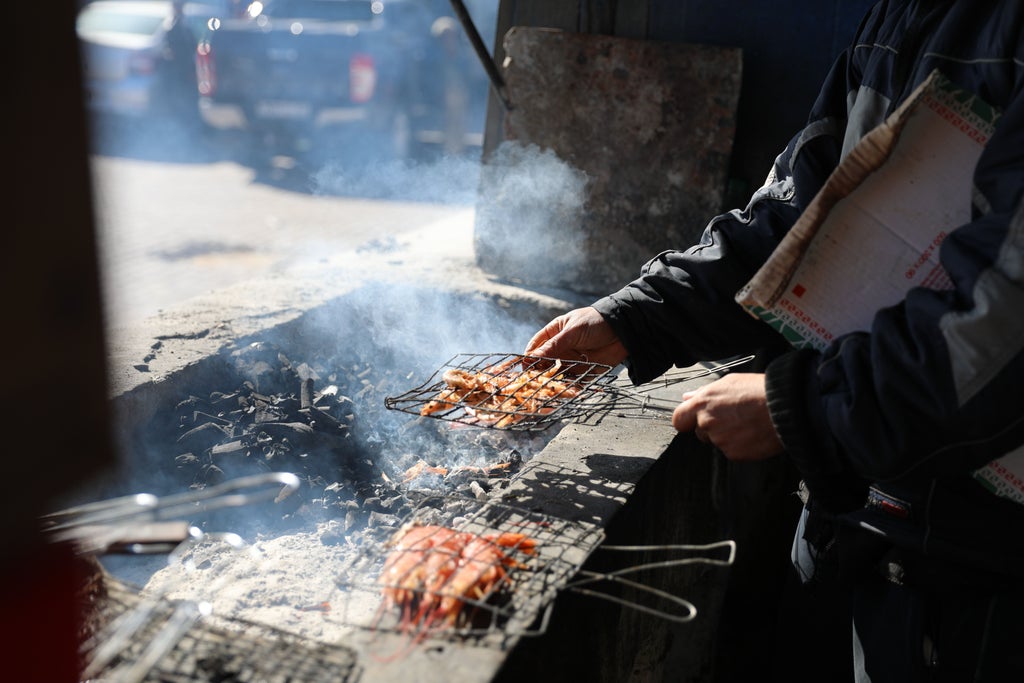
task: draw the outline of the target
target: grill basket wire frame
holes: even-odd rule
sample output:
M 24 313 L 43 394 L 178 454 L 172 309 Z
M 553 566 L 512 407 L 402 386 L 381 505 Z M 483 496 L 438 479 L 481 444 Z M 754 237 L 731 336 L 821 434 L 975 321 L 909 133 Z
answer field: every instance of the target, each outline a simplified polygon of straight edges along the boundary
M 197 603 L 190 601 L 178 602 L 145 598 L 113 578 L 105 580 L 105 606 L 110 624 L 141 615 L 146 617 L 107 665 L 99 670 L 99 680 L 109 683 L 123 683 L 129 681 L 214 680 L 280 680 L 337 683 L 359 680 L 357 651 L 345 645 L 315 642 L 271 626 L 237 618 L 226 619 L 223 626 L 210 624 L 195 616 Z
M 482 427 L 523 431 L 542 430 L 556 423 L 585 419 L 594 413 L 593 399 L 601 395 L 615 379 L 612 366 L 582 361 L 570 361 L 508 353 L 456 354 L 420 385 L 397 396 L 384 398 L 386 408 L 421 416 L 423 408 L 432 403 L 443 407 L 426 417 Z M 517 397 L 495 386 L 470 392 L 464 397 L 446 395 L 451 388 L 444 380 L 445 372 L 454 371 L 503 379 L 525 373 L 538 374 L 552 369 L 557 363 L 557 371 L 550 377 L 539 377 L 532 391 L 521 392 Z M 568 384 L 579 393 L 566 391 L 561 384 Z M 531 408 L 524 407 L 522 399 L 531 400 Z M 542 390 L 550 390 L 550 395 L 541 395 Z M 515 367 L 515 375 L 508 374 Z
M 404 522 L 397 534 L 393 532 L 339 574 L 337 583 L 344 591 L 361 593 L 376 607 L 362 610 L 364 618 L 372 614 L 372 620 L 349 625 L 373 630 L 449 641 L 496 635 L 503 644 L 515 637 L 544 635 L 558 592 L 565 591 L 599 599 L 675 623 L 686 623 L 697 617 L 697 607 L 687 599 L 628 578 L 635 573 L 700 564 L 727 568 L 735 562 L 736 542 L 731 540 L 699 545 L 604 545 L 604 531 L 596 527 L 524 510 L 496 502 L 446 496 L 426 499 Z M 388 611 L 381 593 L 399 586 L 379 579 L 387 558 L 391 540 L 417 525 L 435 525 L 476 534 L 526 533 L 536 544 L 531 554 L 510 549 L 507 554 L 520 566 L 509 569 L 509 580 L 490 593 L 474 600 L 440 590 L 417 589 L 414 604 L 421 598 L 455 597 L 463 601 L 471 618 L 444 629 L 422 629 L 416 624 L 403 621 L 411 615 L 395 606 Z M 604 572 L 582 569 L 586 560 L 594 551 L 665 557 Z M 666 608 L 629 600 L 599 588 L 629 587 L 646 600 L 662 601 Z
M 149 679 L 151 673 L 165 668 L 165 658 L 181 648 L 181 644 L 189 635 L 210 628 L 200 622 L 212 614 L 212 604 L 205 599 L 171 600 L 167 597 L 174 585 L 131 599 L 121 599 L 122 609 L 80 644 L 84 681 L 102 675 L 102 680 L 120 683 L 136 683 Z M 236 478 L 204 490 L 160 497 L 149 494 L 139 494 L 90 503 L 54 513 L 43 518 L 46 529 L 55 539 L 76 541 L 82 553 L 100 554 L 107 549 L 107 545 L 96 540 L 123 529 L 132 530 L 138 525 L 157 520 L 179 519 L 220 509 L 245 506 L 291 495 L 301 483 L 297 476 L 286 472 L 272 472 Z M 223 547 L 229 552 L 210 569 L 214 579 L 203 586 L 210 600 L 231 577 L 229 570 L 240 558 L 258 562 L 256 551 L 233 532 L 207 533 L 189 524 L 185 539 L 175 544 L 161 542 L 132 544 L 125 549 L 129 554 L 165 554 L 169 565 L 187 573 L 197 570 L 189 552 L 203 546 Z M 237 627 L 247 622 L 226 618 Z M 249 623 L 245 628 L 251 631 L 262 627 Z
M 169 586 L 140 597 L 130 609 L 125 610 L 82 644 L 81 654 L 85 663 L 83 678 L 89 680 L 103 674 L 104 680 L 112 680 L 118 683 L 137 683 L 143 681 L 179 643 L 181 639 L 203 619 L 211 615 L 213 606 L 206 600 L 171 600 L 166 596 L 174 586 Z M 236 533 L 206 533 L 194 528 L 191 537 L 177 546 L 167 557 L 169 566 L 179 566 L 185 572 L 195 571 L 196 567 L 188 558 L 189 552 L 202 545 L 213 544 L 225 546 L 229 551 L 209 572 L 216 578 L 204 587 L 211 598 L 230 578 L 229 568 L 241 557 L 256 558 L 251 549 Z M 123 653 L 131 650 L 133 644 L 138 642 L 140 633 L 148 634 L 149 640 L 134 659 L 126 660 Z
M 641 612 L 676 623 L 687 623 L 696 618 L 698 611 L 696 606 L 687 599 L 624 577 L 629 574 L 660 569 L 666 569 L 697 564 L 724 567 L 732 566 L 735 560 L 736 544 L 732 539 L 707 544 L 639 545 L 601 545 L 599 551 L 639 553 L 681 553 L 685 556 L 633 565 L 609 572 L 597 572 L 581 569 L 577 578 L 565 586 L 566 590 L 582 595 L 611 602 L 632 610 Z M 621 585 L 634 589 L 638 594 L 644 594 L 665 602 L 669 608 L 675 608 L 682 611 L 676 612 L 647 605 L 588 587 L 596 584 Z
M 601 599 L 673 622 L 684 623 L 695 618 L 697 614 L 696 606 L 686 599 L 627 578 L 630 574 L 689 565 L 707 565 L 715 567 L 728 567 L 734 563 L 737 546 L 735 540 L 724 540 L 711 543 L 701 544 L 614 545 L 602 542 L 595 553 L 638 554 L 641 559 L 641 564 L 629 564 L 611 571 L 596 572 L 583 567 L 562 590 Z M 585 473 L 575 469 L 534 460 L 515 476 L 520 480 L 527 480 L 532 477 L 540 480 L 557 495 L 570 495 L 575 486 L 573 479 Z M 614 586 L 627 586 L 637 591 L 638 595 L 648 600 L 655 599 L 667 603 L 667 609 L 661 609 L 621 598 L 599 588 L 609 589 Z M 598 477 L 597 484 L 591 484 L 606 495 L 617 497 L 630 495 L 631 485 Z M 592 474 L 585 474 L 592 481 L 596 480 Z
M 667 412 L 670 416 L 679 403 L 678 397 L 670 399 L 654 396 L 654 392 L 703 378 L 722 374 L 751 362 L 757 356 L 746 355 L 715 362 L 701 363 L 697 366 L 686 368 L 672 368 L 657 379 L 638 387 L 633 387 L 626 378 L 612 386 L 609 392 L 610 402 L 609 406 L 618 416 L 625 417 L 655 419 L 664 419 Z
M 701 364 L 700 368 L 673 369 L 643 387 L 634 388 L 627 379 L 618 377 L 610 366 L 585 361 L 569 361 L 507 353 L 480 353 L 476 354 L 458 354 L 445 363 L 420 385 L 398 396 L 385 398 L 385 407 L 415 415 L 486 428 L 526 431 L 543 430 L 557 423 L 599 421 L 602 416 L 614 413 L 618 416 L 662 420 L 678 406 L 678 401 L 653 396 L 652 392 L 733 369 L 754 360 L 753 354 L 718 362 Z M 560 362 L 559 373 L 543 383 L 570 381 L 580 391 L 572 395 L 556 391 L 553 396 L 540 399 L 538 409 L 529 410 L 516 405 L 512 397 L 497 390 L 471 392 L 467 397 L 444 395 L 451 388 L 444 380 L 445 373 L 450 370 L 494 375 L 493 368 L 506 369 L 518 366 L 524 371 L 545 369 Z M 446 406 L 424 416 L 422 410 L 431 403 Z
M 576 573 L 586 558 L 604 539 L 603 531 L 592 525 L 568 521 L 493 501 L 484 501 L 456 496 L 437 496 L 424 499 L 405 519 L 400 527 L 388 529 L 362 554 L 341 570 L 335 582 L 346 595 L 343 620 L 349 625 L 367 630 L 448 642 L 492 638 L 504 646 L 513 638 L 540 635 L 545 632 L 554 597 Z M 407 530 L 421 526 L 434 526 L 496 539 L 502 534 L 523 534 L 528 541 L 497 547 L 508 560 L 504 567 L 506 578 L 498 582 L 487 594 L 474 598 L 462 595 L 442 584 L 436 589 L 414 588 L 413 609 L 421 600 L 456 599 L 463 605 L 454 624 L 426 625 L 410 622 L 410 613 L 397 606 L 389 606 L 384 597 L 384 591 L 403 588 L 381 577 L 385 564 L 395 551 L 392 543 Z M 432 555 L 433 550 L 422 551 L 424 558 L 444 559 Z

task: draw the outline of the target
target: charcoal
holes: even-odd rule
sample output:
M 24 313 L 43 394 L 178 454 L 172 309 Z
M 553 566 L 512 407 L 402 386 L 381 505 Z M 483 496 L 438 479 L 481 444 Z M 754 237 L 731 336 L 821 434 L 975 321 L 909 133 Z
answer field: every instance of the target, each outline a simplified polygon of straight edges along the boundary
M 367 526 L 371 528 L 378 528 L 383 527 L 387 528 L 397 526 L 399 521 L 395 515 L 382 513 L 377 511 L 371 511 L 367 520 Z
M 199 464 L 200 460 L 197 456 L 190 452 L 176 456 L 175 461 L 176 465 L 180 467 L 185 467 Z
M 402 505 L 404 500 L 403 496 L 399 495 L 396 495 L 388 499 L 383 499 L 380 501 L 380 505 L 383 510 L 392 511 L 396 509 Z
M 314 385 L 315 384 L 314 379 L 310 377 L 303 380 L 300 386 L 300 409 L 307 410 L 312 407 L 313 403 Z
M 284 505 L 274 505 L 274 513 L 295 523 L 333 518 L 348 531 L 371 525 L 391 525 L 422 498 L 447 493 L 480 497 L 504 486 L 519 469 L 526 455 L 543 446 L 543 439 L 533 434 L 483 429 L 452 429 L 448 423 L 415 417 L 385 408 L 385 397 L 404 390 L 413 379 L 408 367 L 397 373 L 362 360 L 335 366 L 312 352 L 303 357 L 263 341 L 226 352 L 224 367 L 203 376 L 210 386 L 187 386 L 171 411 L 161 412 L 142 428 L 150 442 L 142 450 L 159 454 L 170 443 L 177 448 L 154 466 L 178 480 L 177 488 L 204 488 L 236 477 L 270 470 L 293 472 L 305 483 Z M 452 475 L 429 473 L 404 483 L 403 473 L 421 460 Z
M 251 414 L 255 423 L 268 423 L 277 422 L 286 418 L 286 411 L 276 406 L 270 405 L 264 402 L 258 402 L 253 407 Z
M 356 510 L 348 510 L 345 514 L 344 523 L 346 532 L 359 527 L 363 526 L 363 519 L 361 514 Z
M 311 435 L 316 433 L 312 427 L 305 423 L 301 422 L 263 422 L 259 427 L 262 432 L 284 438 L 300 438 L 307 435 Z
M 343 431 L 348 429 L 348 425 L 342 423 L 336 418 L 326 411 L 317 408 L 311 404 L 310 406 L 302 408 L 299 411 L 306 419 L 311 427 L 319 427 L 317 421 L 324 421 L 325 427 Z
M 469 486 L 469 490 L 472 496 L 473 497 L 479 500 L 486 500 L 487 496 L 487 491 L 483 488 L 479 482 L 474 480 L 470 482 Z
M 226 429 L 222 426 L 211 422 L 206 422 L 189 430 L 180 436 L 177 440 L 177 444 L 194 451 L 201 451 L 211 448 L 220 443 L 227 437 L 230 436 L 230 431 Z
M 205 400 L 195 396 L 189 396 L 189 397 L 181 401 L 175 406 L 178 411 L 184 411 L 190 408 L 195 408 L 201 410 L 209 410 L 210 404 Z
M 203 467 L 202 472 L 202 481 L 195 484 L 195 488 L 202 488 L 206 486 L 213 486 L 224 482 L 227 478 L 223 470 L 216 465 L 210 464 Z

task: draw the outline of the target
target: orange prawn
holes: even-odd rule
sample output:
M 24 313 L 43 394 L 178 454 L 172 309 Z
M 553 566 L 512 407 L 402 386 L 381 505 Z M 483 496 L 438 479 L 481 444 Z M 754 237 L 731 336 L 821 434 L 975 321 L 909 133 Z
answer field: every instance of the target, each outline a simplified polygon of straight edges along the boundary
M 508 569 L 526 567 L 510 555 L 513 550 L 533 555 L 537 542 L 523 534 L 506 532 L 492 535 L 479 535 L 434 525 L 413 525 L 402 530 L 392 538 L 393 549 L 386 559 L 379 578 L 384 598 L 382 609 L 398 607 L 401 611 L 400 629 L 407 633 L 418 632 L 417 641 L 427 635 L 431 629 L 455 625 L 467 602 L 486 600 L 508 577 Z
M 444 409 L 456 407 L 457 402 L 463 404 L 467 412 L 481 422 L 499 427 L 508 427 L 531 415 L 546 415 L 555 411 L 557 399 L 566 400 L 580 395 L 581 387 L 574 382 L 558 379 L 563 373 L 561 362 L 557 360 L 545 370 L 527 369 L 518 372 L 512 369 L 520 361 L 513 359 L 486 368 L 478 373 L 456 367 L 446 370 L 442 376 L 446 386 L 435 399 L 425 404 L 419 412 L 423 415 L 431 415 Z

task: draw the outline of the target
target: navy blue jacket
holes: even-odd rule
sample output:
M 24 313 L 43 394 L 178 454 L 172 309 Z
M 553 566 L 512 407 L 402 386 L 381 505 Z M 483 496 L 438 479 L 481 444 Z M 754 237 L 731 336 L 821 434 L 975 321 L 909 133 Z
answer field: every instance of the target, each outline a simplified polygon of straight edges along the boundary
M 989 493 L 970 476 L 975 469 L 1024 445 L 1024 4 L 1020 0 L 896 0 L 877 3 L 862 21 L 855 39 L 830 70 L 804 128 L 790 142 L 746 208 L 712 218 L 698 244 L 684 251 L 666 251 L 645 264 L 637 281 L 595 303 L 629 351 L 628 370 L 636 384 L 652 380 L 672 366 L 724 358 L 778 343 L 775 332 L 739 308 L 733 297 L 764 262 L 852 145 L 893 111 L 934 69 L 1002 111 L 997 127 L 973 172 L 972 221 L 953 231 L 941 246 L 940 260 L 954 282 L 953 290 L 912 289 L 900 304 L 877 311 L 870 331 L 839 336 L 825 352 L 789 351 L 771 362 L 766 372 L 769 407 L 779 436 L 819 505 L 923 552 L 1024 575 L 1024 506 Z M 866 504 L 870 485 L 906 503 L 909 514 Z

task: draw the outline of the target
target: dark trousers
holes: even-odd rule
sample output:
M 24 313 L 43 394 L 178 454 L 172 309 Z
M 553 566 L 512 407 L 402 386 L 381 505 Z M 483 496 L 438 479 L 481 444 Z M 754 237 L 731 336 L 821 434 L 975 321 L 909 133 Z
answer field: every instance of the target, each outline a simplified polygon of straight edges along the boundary
M 1024 682 L 1024 581 L 921 557 L 913 553 L 885 546 L 868 537 L 863 544 L 844 536 L 846 550 L 856 547 L 858 558 L 846 556 L 841 570 L 804 584 L 793 571 L 780 595 L 774 641 L 765 644 L 771 652 L 762 662 L 762 673 L 757 679 L 793 683 L 1011 683 Z M 752 680 L 748 678 L 727 677 L 726 681 Z
M 929 562 L 900 551 L 893 551 L 886 554 L 876 568 L 851 588 L 856 680 L 860 683 L 914 683 L 919 682 L 939 683 L 1024 681 L 1024 583 L 941 563 Z

